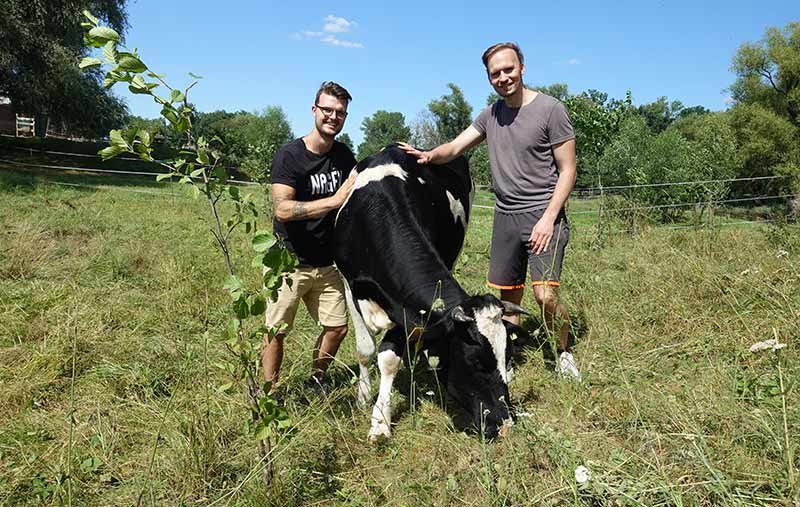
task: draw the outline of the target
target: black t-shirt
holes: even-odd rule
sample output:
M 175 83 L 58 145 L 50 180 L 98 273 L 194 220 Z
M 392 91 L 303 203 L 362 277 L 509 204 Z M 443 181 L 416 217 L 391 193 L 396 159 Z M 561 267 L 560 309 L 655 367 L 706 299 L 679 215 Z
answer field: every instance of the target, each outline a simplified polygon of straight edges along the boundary
M 271 172 L 271 183 L 288 185 L 295 189 L 295 201 L 312 201 L 334 195 L 357 162 L 349 147 L 335 140 L 330 152 L 320 155 L 307 150 L 303 139 L 299 138 L 288 143 L 279 149 L 273 160 Z M 333 265 L 332 253 L 329 244 L 336 213 L 335 209 L 322 217 L 281 223 L 276 218 L 273 222 L 273 231 L 297 256 L 301 265 L 316 267 Z

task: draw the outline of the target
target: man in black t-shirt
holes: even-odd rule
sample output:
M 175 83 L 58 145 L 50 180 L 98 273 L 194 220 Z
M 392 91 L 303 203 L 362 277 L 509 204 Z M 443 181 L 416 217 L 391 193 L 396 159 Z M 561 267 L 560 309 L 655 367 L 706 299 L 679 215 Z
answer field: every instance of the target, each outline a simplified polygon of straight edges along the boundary
M 335 136 L 342 130 L 351 96 L 343 87 L 333 82 L 324 82 L 318 91 L 312 110 L 314 126 L 310 133 L 285 145 L 276 153 L 272 165 L 271 177 L 274 212 L 274 232 L 284 245 L 297 255 L 300 265 L 290 277 L 292 281 L 291 288 L 286 283 L 281 287 L 277 301 L 269 304 L 266 315 L 266 326 L 273 327 L 285 324 L 286 328 L 271 341 L 266 338 L 262 358 L 265 379 L 276 384 L 282 362 L 284 337 L 291 329 L 301 299 L 311 315 L 323 327 L 312 353 L 313 367 L 312 381 L 319 382 L 347 333 L 347 316 L 342 279 L 335 267 L 329 246 L 336 210 L 343 204 L 353 187 L 355 176 L 347 177 L 357 162 L 347 146 L 335 140 Z

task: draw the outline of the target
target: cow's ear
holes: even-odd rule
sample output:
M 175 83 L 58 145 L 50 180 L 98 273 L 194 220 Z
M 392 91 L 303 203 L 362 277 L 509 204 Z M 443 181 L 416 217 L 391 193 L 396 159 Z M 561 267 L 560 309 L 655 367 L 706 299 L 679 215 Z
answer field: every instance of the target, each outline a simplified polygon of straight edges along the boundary
M 518 325 L 509 322 L 503 319 L 503 323 L 506 329 L 508 340 L 514 343 L 514 346 L 519 347 L 527 345 L 530 341 L 531 337 L 529 332 L 524 328 Z
M 518 315 L 520 314 L 529 315 L 531 314 L 519 305 L 511 302 L 505 301 L 501 301 L 504 308 L 504 315 Z
M 465 313 L 463 308 L 460 305 L 453 308 L 451 312 L 451 317 L 454 321 L 463 322 L 474 322 L 474 318 L 470 317 Z

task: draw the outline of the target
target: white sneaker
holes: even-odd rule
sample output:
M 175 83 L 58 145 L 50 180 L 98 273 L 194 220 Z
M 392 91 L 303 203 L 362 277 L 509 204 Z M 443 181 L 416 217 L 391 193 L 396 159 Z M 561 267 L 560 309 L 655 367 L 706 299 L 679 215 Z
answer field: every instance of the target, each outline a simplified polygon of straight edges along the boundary
M 564 351 L 559 355 L 559 359 L 555 368 L 555 372 L 562 378 L 582 382 L 582 377 L 580 372 L 578 369 L 573 355 L 569 352 Z

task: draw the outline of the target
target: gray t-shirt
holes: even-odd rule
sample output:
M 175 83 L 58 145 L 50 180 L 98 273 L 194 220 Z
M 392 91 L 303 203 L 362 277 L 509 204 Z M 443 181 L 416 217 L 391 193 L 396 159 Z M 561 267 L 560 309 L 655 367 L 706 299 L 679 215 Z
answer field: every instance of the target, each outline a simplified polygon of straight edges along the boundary
M 558 171 L 552 147 L 575 137 L 567 109 L 559 100 L 539 92 L 532 102 L 519 108 L 509 108 L 502 99 L 483 110 L 473 122 L 473 127 L 486 136 L 493 184 L 496 196 L 496 210 L 507 213 L 518 213 L 546 208 L 553 194 L 558 178 Z

